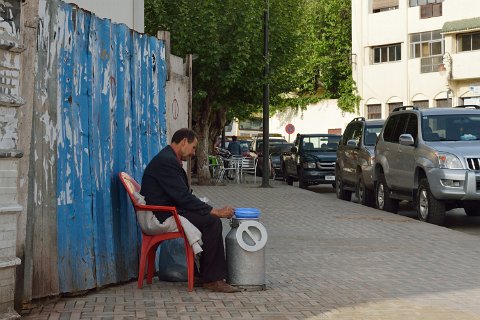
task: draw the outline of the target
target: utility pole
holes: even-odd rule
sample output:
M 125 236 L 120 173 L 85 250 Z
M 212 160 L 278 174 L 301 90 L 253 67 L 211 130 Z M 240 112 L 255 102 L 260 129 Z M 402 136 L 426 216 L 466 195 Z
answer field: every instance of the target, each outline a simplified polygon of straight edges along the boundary
M 262 178 L 262 182 L 261 187 L 264 188 L 270 187 L 269 182 L 270 173 L 269 152 L 269 61 L 268 38 L 269 28 L 268 24 L 269 20 L 269 4 L 268 0 L 265 0 L 264 17 L 264 57 L 265 61 L 264 72 L 263 100 L 263 148 L 262 153 L 263 159 Z

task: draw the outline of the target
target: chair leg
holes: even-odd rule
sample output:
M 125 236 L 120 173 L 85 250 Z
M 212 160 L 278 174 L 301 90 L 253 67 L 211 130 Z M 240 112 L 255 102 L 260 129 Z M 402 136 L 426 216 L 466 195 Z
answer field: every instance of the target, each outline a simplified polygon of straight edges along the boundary
M 155 259 L 156 253 L 158 246 L 158 244 L 150 248 L 147 259 L 147 284 L 152 284 L 155 271 Z
M 193 251 L 187 240 L 185 240 L 186 244 L 186 258 L 187 266 L 188 286 L 188 290 L 189 292 L 193 291 L 194 283 L 194 256 Z
M 141 250 L 140 261 L 138 279 L 138 287 L 140 290 L 143 286 L 143 282 L 145 273 L 145 269 L 147 261 L 148 255 L 148 251 L 149 241 L 145 241 L 145 240 L 142 236 L 142 245 Z

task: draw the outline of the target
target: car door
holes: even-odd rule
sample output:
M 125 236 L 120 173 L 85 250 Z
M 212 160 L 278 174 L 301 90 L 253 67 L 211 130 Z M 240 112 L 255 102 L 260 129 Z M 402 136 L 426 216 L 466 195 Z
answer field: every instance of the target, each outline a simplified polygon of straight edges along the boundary
M 344 162 L 343 165 L 344 165 L 342 175 L 344 180 L 352 183 L 356 183 L 356 171 L 359 148 L 358 148 L 362 134 L 363 128 L 363 122 L 358 121 L 353 123 L 351 132 L 349 132 L 348 139 L 347 141 L 352 140 L 356 142 L 355 146 L 345 144 Z
M 404 134 L 411 134 L 414 139 L 415 145 L 409 146 L 398 144 L 398 174 L 396 174 L 397 178 L 398 188 L 406 190 L 412 190 L 414 181 L 415 168 L 416 158 L 416 147 L 418 136 L 418 118 L 416 113 L 410 113 L 407 123 L 404 130 Z
M 388 121 L 388 133 L 384 135 L 384 144 L 382 152 L 384 159 L 384 168 L 385 176 L 387 183 L 390 187 L 397 187 L 399 183 L 398 179 L 399 165 L 399 161 L 398 157 L 399 153 L 399 137 L 404 131 L 406 123 L 408 119 L 408 113 L 402 113 L 400 114 L 396 114 L 390 117 Z

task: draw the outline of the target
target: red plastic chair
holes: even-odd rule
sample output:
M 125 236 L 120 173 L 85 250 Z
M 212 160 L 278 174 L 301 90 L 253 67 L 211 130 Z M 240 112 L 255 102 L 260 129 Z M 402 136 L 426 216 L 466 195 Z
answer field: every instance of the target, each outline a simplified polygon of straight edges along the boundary
M 119 175 L 120 180 L 124 186 L 132 202 L 135 211 L 154 211 L 170 212 L 174 218 L 179 232 L 172 232 L 155 235 L 148 235 L 142 232 L 142 242 L 138 280 L 138 288 L 142 288 L 145 272 L 145 268 L 147 265 L 147 283 L 151 285 L 155 269 L 155 258 L 156 250 L 162 241 L 178 238 L 183 238 L 185 243 L 187 267 L 188 279 L 188 291 L 192 291 L 194 284 L 194 256 L 193 251 L 187 239 L 175 207 L 165 206 L 143 205 L 138 203 L 134 196 L 134 192 L 140 192 L 140 186 L 134 179 L 124 172 L 120 172 Z

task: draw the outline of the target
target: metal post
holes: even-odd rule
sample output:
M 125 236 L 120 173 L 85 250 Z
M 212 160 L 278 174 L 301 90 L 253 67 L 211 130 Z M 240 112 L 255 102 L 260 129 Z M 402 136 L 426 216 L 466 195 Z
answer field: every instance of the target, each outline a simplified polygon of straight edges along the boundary
M 269 4 L 268 0 L 265 0 L 264 17 L 264 57 L 265 61 L 264 72 L 263 103 L 263 148 L 262 153 L 263 157 L 262 180 L 261 187 L 270 187 L 269 182 L 270 173 L 269 156 L 269 63 L 268 40 L 268 34 L 269 28 L 268 24 L 269 20 Z

